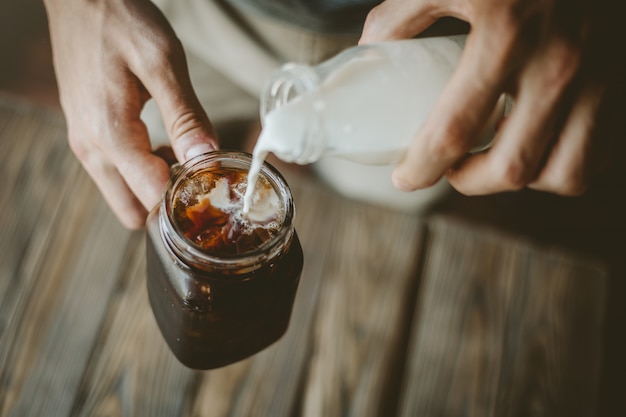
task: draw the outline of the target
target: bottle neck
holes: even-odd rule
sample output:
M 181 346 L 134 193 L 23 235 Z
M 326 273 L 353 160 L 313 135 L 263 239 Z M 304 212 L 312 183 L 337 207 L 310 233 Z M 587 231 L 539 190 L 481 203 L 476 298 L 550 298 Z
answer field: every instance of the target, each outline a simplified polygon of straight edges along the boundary
M 324 76 L 319 66 L 315 67 L 299 64 L 289 63 L 284 66 L 268 80 L 262 93 L 260 109 L 260 114 L 263 125 L 263 131 L 259 140 L 261 148 L 265 151 L 274 153 L 278 158 L 286 162 L 304 164 L 315 162 L 324 152 L 324 137 L 322 117 L 320 110 L 312 106 L 307 107 L 306 102 L 311 100 L 313 95 L 319 92 L 319 88 Z
M 265 120 L 268 113 L 281 107 L 293 99 L 306 93 L 315 91 L 319 86 L 321 82 L 320 78 L 314 67 L 306 65 L 293 63 L 286 63 L 280 70 L 273 74 L 265 85 L 261 95 L 260 110 L 261 121 Z

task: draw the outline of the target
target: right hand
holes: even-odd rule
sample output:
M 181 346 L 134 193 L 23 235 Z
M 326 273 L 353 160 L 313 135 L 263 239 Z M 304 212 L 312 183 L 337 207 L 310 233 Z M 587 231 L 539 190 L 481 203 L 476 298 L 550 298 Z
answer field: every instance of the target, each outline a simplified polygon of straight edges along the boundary
M 588 1 L 552 0 L 387 0 L 371 11 L 364 26 L 360 43 L 368 43 L 415 37 L 441 17 L 451 16 L 469 23 L 471 28 L 459 65 L 425 123 L 412 141 L 405 158 L 393 172 L 393 181 L 398 188 L 409 191 L 431 186 L 443 176 L 460 192 L 468 195 L 489 194 L 528 188 L 569 196 L 581 195 L 598 176 L 613 165 L 619 142 L 624 135 L 623 98 L 619 93 L 623 83 L 623 55 L 611 46 L 619 36 L 619 15 L 616 3 L 605 0 Z M 470 153 L 492 112 L 495 103 L 502 94 L 509 94 L 516 101 L 511 112 L 500 126 L 491 147 L 484 152 Z
M 165 17 L 149 0 L 120 1 L 116 0 L 45 0 L 53 48 L 53 56 L 61 103 L 67 122 L 70 147 L 94 181 L 117 216 L 126 227 L 133 229 L 143 227 L 148 212 L 159 202 L 164 187 L 170 176 L 169 166 L 174 156 L 181 163 L 194 156 L 219 148 L 211 123 L 192 89 L 183 48 Z M 143 107 L 150 98 L 154 98 L 159 108 L 173 148 L 153 153 L 146 127 L 139 117 Z

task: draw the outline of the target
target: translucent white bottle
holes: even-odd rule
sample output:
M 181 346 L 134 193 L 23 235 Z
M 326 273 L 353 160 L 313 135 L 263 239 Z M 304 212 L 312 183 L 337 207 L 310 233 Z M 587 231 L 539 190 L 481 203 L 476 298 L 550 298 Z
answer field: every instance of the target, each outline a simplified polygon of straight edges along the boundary
M 255 159 L 263 159 L 270 151 L 283 161 L 304 164 L 317 162 L 316 169 L 325 180 L 341 192 L 353 198 L 394 206 L 400 199 L 399 208 L 411 208 L 413 200 L 422 200 L 416 193 L 404 193 L 394 189 L 390 179 L 394 164 L 400 161 L 413 138 L 433 107 L 458 64 L 466 36 L 424 38 L 355 46 L 316 66 L 288 63 L 269 80 L 261 98 L 261 116 L 263 127 L 254 151 Z M 499 107 L 479 142 L 487 142 L 493 136 L 495 123 L 503 111 Z M 361 164 L 386 165 L 386 167 L 366 167 Z M 338 162 L 336 156 L 345 160 Z

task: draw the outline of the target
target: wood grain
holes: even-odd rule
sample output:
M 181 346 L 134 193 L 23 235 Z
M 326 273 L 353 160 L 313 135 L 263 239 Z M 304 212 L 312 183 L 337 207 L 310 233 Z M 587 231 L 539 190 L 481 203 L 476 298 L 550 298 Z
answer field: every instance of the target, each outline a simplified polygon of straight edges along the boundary
M 405 316 L 407 306 L 414 298 L 405 296 L 415 291 L 416 272 L 421 248 L 421 224 L 417 219 L 363 205 L 346 204 L 330 208 L 337 218 L 332 239 L 328 246 L 329 256 L 322 286 L 316 319 L 310 370 L 305 385 L 302 416 L 347 415 L 369 416 L 378 415 L 387 400 L 385 386 L 395 375 L 389 373 L 396 371 L 395 359 L 402 356 L 402 341 L 406 325 Z
M 607 272 L 603 265 L 593 260 L 518 241 L 497 233 L 475 233 L 446 219 L 430 222 L 427 257 L 423 273 L 424 286 L 415 316 L 410 358 L 405 379 L 402 416 L 427 415 L 466 416 L 595 416 L 602 343 Z
M 0 399 L 1 411 L 11 410 L 14 415 L 68 415 L 90 354 L 93 341 L 108 305 L 109 295 L 116 282 L 119 265 L 124 253 L 124 243 L 129 234 L 118 225 L 91 183 L 68 152 L 61 133 L 62 125 L 57 124 L 57 130 L 48 130 L 49 124 L 39 124 L 40 128 L 26 129 L 12 145 L 12 152 L 5 154 L 10 161 L 16 154 L 24 157 L 7 201 L 13 203 L 13 216 L 2 217 L 11 232 L 3 233 L 0 253 L 11 252 L 15 242 L 23 242 L 10 270 L 5 270 L 3 261 L 3 283 L 10 282 L 2 294 L 2 314 L 7 324 L 0 337 L 3 362 L 2 387 L 11 386 L 2 390 Z M 18 122 L 37 127 L 40 115 L 28 114 Z
M 281 167 L 293 191 L 297 207 L 296 227 L 305 252 L 305 264 L 289 329 L 281 340 L 253 357 L 222 369 L 202 372 L 190 370 L 178 363 L 164 342 L 150 310 L 145 285 L 145 241 L 143 232 L 129 232 L 120 225 L 67 147 L 65 124 L 58 114 L 0 99 L 0 172 L 3 186 L 0 200 L 0 417 L 165 416 L 221 417 L 460 416 L 596 416 L 607 282 L 606 264 L 593 257 L 444 217 L 422 218 L 350 201 L 336 194 L 303 172 Z

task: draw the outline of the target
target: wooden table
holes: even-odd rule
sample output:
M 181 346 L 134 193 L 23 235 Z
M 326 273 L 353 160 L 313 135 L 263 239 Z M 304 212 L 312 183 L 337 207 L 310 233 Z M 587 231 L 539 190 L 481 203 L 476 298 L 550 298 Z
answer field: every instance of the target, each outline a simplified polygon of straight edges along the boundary
M 614 361 L 620 338 L 606 336 L 624 332 L 610 320 L 615 290 L 616 269 L 609 259 L 577 245 L 568 245 L 544 235 L 567 237 L 576 229 L 542 229 L 544 237 L 533 231 L 532 220 L 520 216 L 512 229 L 498 227 L 504 212 L 513 206 L 532 207 L 523 196 L 478 200 L 456 196 L 430 216 L 414 216 L 345 200 L 311 178 L 287 173 L 298 209 L 296 226 L 304 247 L 305 265 L 290 328 L 282 340 L 252 358 L 221 369 L 203 372 L 186 369 L 170 353 L 157 328 L 146 297 L 143 232 L 128 232 L 118 223 L 92 183 L 68 149 L 64 122 L 61 115 L 4 99 L 0 105 L 0 416 L 258 416 L 269 417 L 292 416 L 597 416 L 620 405 L 622 361 Z M 500 213 L 485 223 L 476 213 L 484 214 L 487 206 Z M 621 242 L 622 230 L 608 231 Z

